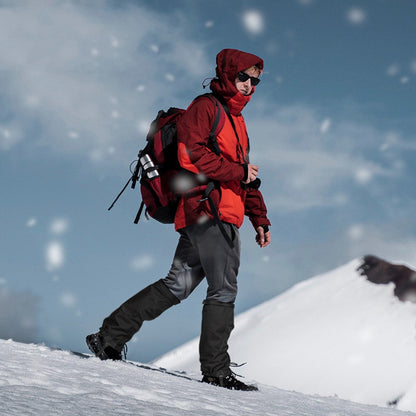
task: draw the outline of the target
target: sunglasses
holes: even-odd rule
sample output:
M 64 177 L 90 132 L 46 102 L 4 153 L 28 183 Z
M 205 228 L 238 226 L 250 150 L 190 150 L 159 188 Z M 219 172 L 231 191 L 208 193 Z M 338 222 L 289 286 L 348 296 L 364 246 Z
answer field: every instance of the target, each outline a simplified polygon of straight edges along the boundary
M 251 85 L 255 86 L 259 84 L 260 83 L 260 79 L 256 77 L 251 77 L 246 73 L 241 71 L 237 74 L 237 78 L 242 82 L 246 82 L 249 78 L 251 82 Z

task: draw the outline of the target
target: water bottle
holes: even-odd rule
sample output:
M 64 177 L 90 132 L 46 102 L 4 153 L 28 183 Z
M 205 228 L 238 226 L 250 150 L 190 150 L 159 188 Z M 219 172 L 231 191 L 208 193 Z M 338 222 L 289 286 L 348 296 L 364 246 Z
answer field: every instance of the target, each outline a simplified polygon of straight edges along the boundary
M 142 165 L 143 171 L 146 175 L 149 180 L 153 179 L 159 176 L 159 173 L 153 162 L 148 154 L 146 154 L 140 158 L 140 164 Z

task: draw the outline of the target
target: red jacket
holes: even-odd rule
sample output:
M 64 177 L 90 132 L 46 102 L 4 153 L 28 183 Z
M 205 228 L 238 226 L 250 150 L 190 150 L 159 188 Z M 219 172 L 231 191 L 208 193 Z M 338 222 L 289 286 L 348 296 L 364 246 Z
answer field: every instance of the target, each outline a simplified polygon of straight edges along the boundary
M 261 225 L 270 225 L 267 215 L 267 210 L 260 191 L 252 189 L 244 190 L 241 184 L 246 172 L 244 165 L 249 164 L 249 143 L 244 120 L 241 111 L 248 102 L 252 96 L 244 96 L 235 88 L 235 80 L 237 73 L 256 64 L 262 69 L 263 61 L 254 55 L 231 49 L 226 49 L 217 54 L 217 78 L 213 79 L 210 85 L 211 90 L 225 101 L 229 109 L 237 131 L 237 137 L 230 121 L 221 107 L 222 112 L 217 135 L 217 141 L 222 154 L 218 155 L 213 151 L 208 139 L 217 111 L 216 103 L 208 97 L 203 96 L 194 101 L 188 108 L 177 124 L 178 134 L 178 159 L 183 168 L 212 180 L 220 182 L 220 190 L 215 190 L 210 194 L 218 209 L 220 220 L 241 226 L 245 214 L 249 217 L 255 228 Z M 198 222 L 207 217 L 212 217 L 210 209 L 207 202 L 199 202 L 201 195 L 191 195 L 183 195 L 178 208 L 175 219 L 175 228 L 179 229 Z

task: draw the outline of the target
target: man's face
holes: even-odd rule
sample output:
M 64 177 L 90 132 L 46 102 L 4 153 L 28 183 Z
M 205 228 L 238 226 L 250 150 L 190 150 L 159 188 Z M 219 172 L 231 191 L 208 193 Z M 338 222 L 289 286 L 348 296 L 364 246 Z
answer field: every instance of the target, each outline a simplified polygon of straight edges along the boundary
M 237 89 L 242 95 L 247 96 L 251 94 L 253 86 L 250 77 L 251 77 L 258 78 L 259 74 L 259 70 L 253 67 L 240 72 L 247 74 L 249 77 L 246 81 L 241 81 L 239 77 L 237 76 L 235 80 L 235 85 Z

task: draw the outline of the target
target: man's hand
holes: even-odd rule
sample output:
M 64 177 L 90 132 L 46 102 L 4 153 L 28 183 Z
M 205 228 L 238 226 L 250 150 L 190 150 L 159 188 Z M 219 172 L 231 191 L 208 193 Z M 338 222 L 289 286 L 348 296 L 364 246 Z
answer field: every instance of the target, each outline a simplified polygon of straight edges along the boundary
M 270 244 L 271 238 L 271 232 L 269 231 L 265 232 L 264 228 L 262 226 L 258 226 L 256 230 L 257 232 L 256 237 L 256 241 L 258 245 L 262 248 L 263 248 Z
M 257 178 L 258 172 L 258 166 L 250 164 L 247 165 L 248 171 L 248 173 L 247 180 L 243 182 L 243 183 L 247 184 L 253 181 Z

